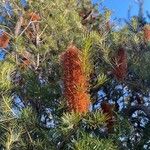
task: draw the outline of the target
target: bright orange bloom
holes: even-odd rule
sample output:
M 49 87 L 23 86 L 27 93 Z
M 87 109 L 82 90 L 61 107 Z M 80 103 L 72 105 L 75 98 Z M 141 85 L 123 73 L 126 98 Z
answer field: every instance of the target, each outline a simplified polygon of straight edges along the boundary
M 79 57 L 79 51 L 75 46 L 71 45 L 70 45 L 66 51 L 61 55 L 61 59 L 64 72 L 64 79 L 63 77 L 64 85 L 64 95 L 67 101 L 68 107 L 70 111 L 72 111 L 80 113 L 86 113 L 89 109 L 90 101 L 90 97 L 87 92 L 87 80 L 85 75 L 84 74 L 81 61 Z
M 145 42 L 149 42 L 150 40 L 150 26 L 146 25 L 144 28 L 144 38 Z
M 9 41 L 10 40 L 8 35 L 6 34 L 8 33 L 3 32 L 1 36 L 0 34 L 0 48 L 7 48 Z
M 126 51 L 122 48 L 121 47 L 118 51 L 116 56 L 114 60 L 115 64 L 115 66 L 113 72 L 114 76 L 118 79 L 116 80 L 123 81 L 125 79 L 127 72 L 127 56 Z
M 35 12 L 32 12 L 27 15 L 30 17 L 31 21 L 39 21 L 41 18 L 38 13 L 37 15 Z

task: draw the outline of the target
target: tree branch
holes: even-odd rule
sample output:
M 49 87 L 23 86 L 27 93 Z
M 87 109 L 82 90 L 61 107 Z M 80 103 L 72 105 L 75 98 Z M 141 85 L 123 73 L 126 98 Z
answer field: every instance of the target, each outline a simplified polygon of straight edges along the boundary
M 143 105 L 135 105 L 137 106 L 132 106 L 124 111 L 126 113 L 128 113 L 126 114 L 130 117 L 135 111 L 139 110 L 143 111 L 146 115 L 149 120 L 150 118 L 150 107 L 147 107 Z

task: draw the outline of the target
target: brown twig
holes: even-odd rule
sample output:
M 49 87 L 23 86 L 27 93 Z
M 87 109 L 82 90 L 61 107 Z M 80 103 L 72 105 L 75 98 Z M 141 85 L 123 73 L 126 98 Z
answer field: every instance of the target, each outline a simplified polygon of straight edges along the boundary
M 20 32 L 22 24 L 23 24 L 23 19 L 24 21 L 22 14 L 20 15 L 15 27 L 15 36 L 18 36 Z

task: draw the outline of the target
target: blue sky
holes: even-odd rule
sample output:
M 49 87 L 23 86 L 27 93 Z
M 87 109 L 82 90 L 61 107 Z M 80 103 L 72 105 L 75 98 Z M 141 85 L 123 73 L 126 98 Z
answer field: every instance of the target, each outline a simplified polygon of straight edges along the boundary
M 136 2 L 135 4 L 135 0 L 104 0 L 103 4 L 107 7 L 113 11 L 113 16 L 119 18 L 127 18 L 127 13 L 130 5 L 131 9 L 131 16 L 134 15 L 138 14 L 138 6 Z M 145 15 L 146 17 L 146 12 L 148 9 L 150 13 L 150 0 L 145 0 L 144 11 L 145 9 Z M 101 0 L 91 0 L 94 2 L 98 2 Z

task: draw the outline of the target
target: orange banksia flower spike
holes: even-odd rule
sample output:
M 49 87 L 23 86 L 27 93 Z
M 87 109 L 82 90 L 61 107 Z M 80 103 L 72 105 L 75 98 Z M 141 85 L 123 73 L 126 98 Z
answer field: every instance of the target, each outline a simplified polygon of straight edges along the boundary
M 64 84 L 64 95 L 67 101 L 67 106 L 68 104 L 69 111 L 73 111 L 79 113 L 84 113 L 88 112 L 90 103 L 90 97 L 88 93 L 87 92 L 87 80 L 85 75 L 84 74 L 81 61 L 80 58 L 79 51 L 74 45 L 70 45 L 65 52 L 61 55 L 61 59 L 62 65 L 64 72 L 64 76 L 63 80 Z
M 37 33 L 39 32 L 40 26 L 39 22 L 41 19 L 41 15 L 40 17 L 39 13 L 33 12 L 31 12 L 27 14 L 27 16 L 28 22 L 29 20 L 35 22 L 33 23 L 32 23 L 26 31 L 26 34 L 29 39 L 32 39 L 32 42 L 37 44 L 38 42 L 39 44 L 39 40 L 37 40 Z
M 150 42 L 150 25 L 145 25 L 144 28 L 143 32 L 144 30 L 144 41 L 146 42 Z
M 127 55 L 125 49 L 121 48 L 119 48 L 119 49 L 116 56 L 115 55 L 114 61 L 115 65 L 113 71 L 113 75 L 115 76 L 117 80 L 122 81 L 125 79 L 127 72 Z
M 30 17 L 31 21 L 38 21 L 42 18 L 38 15 L 40 14 L 34 13 L 36 12 L 32 12 L 27 15 Z
M 7 48 L 7 47 L 9 43 L 9 39 L 10 41 L 8 34 L 6 32 L 2 32 L 0 35 L 0 48 Z

